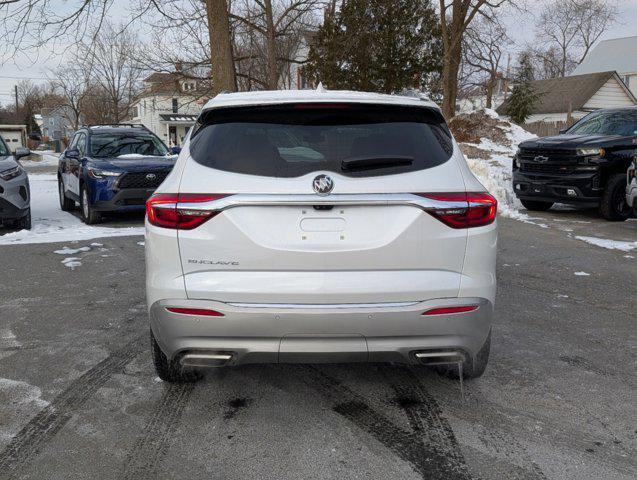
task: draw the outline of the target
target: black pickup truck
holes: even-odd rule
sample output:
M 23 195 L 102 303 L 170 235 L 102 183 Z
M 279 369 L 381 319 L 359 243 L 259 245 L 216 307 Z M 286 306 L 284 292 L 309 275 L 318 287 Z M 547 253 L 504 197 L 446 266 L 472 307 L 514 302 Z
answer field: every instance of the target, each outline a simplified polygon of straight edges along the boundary
M 578 205 L 584 207 L 598 207 L 602 216 L 610 221 L 624 221 L 631 215 L 631 209 L 626 202 L 626 173 L 632 159 L 637 152 L 637 107 L 597 110 L 587 115 L 567 130 L 555 136 L 534 139 L 520 143 L 513 164 L 513 190 L 525 208 L 534 211 L 546 211 L 555 203 Z

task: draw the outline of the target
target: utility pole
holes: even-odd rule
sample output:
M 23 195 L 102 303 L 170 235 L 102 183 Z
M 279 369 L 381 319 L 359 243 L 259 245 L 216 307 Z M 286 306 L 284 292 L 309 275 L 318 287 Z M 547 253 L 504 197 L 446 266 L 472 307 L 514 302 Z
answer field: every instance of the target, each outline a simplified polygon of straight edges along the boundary
M 15 91 L 15 99 L 16 123 L 18 120 L 18 104 L 19 106 L 18 99 L 18 88 L 17 83 L 14 87 Z

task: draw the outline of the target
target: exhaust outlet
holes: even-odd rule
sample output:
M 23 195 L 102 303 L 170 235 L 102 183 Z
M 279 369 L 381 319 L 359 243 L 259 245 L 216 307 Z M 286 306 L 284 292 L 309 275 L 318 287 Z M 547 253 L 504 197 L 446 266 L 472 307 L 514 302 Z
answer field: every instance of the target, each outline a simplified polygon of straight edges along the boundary
M 464 362 L 466 358 L 464 352 L 452 350 L 454 351 L 425 351 L 415 352 L 414 355 L 419 362 L 424 365 L 436 365 L 457 364 L 460 362 Z
M 180 359 L 181 366 L 186 367 L 221 367 L 226 365 L 232 358 L 232 353 L 201 353 L 185 353 Z

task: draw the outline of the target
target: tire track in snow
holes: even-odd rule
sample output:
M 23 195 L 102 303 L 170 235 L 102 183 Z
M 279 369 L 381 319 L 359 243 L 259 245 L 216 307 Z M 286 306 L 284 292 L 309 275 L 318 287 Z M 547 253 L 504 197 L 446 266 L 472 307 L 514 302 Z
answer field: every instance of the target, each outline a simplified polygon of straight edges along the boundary
M 362 430 L 368 433 L 400 458 L 410 464 L 424 479 L 435 478 L 439 480 L 468 480 L 472 478 L 469 472 L 452 430 L 447 422 L 441 415 L 441 409 L 432 397 L 421 392 L 416 395 L 413 386 L 417 381 L 416 377 L 408 379 L 411 384 L 408 388 L 404 383 L 396 383 L 397 388 L 402 392 L 418 398 L 418 407 L 409 407 L 408 417 L 413 430 L 407 431 L 397 425 L 382 413 L 369 406 L 364 397 L 353 391 L 334 378 L 329 376 L 315 367 L 308 367 L 308 384 L 318 391 L 321 395 L 335 403 L 333 411 L 346 418 Z M 423 442 L 424 433 L 441 443 Z
M 0 477 L 6 477 L 15 473 L 22 468 L 41 451 L 44 446 L 62 429 L 76 411 L 82 407 L 94 393 L 106 383 L 115 373 L 119 372 L 142 351 L 147 337 L 143 336 L 131 341 L 122 348 L 114 352 L 74 381 L 46 407 L 33 417 L 10 442 L 0 454 Z
M 169 442 L 173 435 L 181 416 L 194 388 L 194 384 L 175 384 L 167 386 L 164 391 L 158 405 L 144 428 L 141 436 L 136 442 L 128 456 L 124 472 L 121 478 L 125 480 L 150 480 L 158 478 L 159 468 Z

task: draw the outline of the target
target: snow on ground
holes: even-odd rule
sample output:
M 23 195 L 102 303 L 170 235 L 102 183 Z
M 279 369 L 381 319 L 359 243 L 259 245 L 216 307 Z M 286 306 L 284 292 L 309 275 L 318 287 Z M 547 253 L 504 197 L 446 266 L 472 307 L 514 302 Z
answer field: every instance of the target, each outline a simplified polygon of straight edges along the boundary
M 38 165 L 43 166 L 58 165 L 58 161 L 60 154 L 56 153 L 53 151 L 31 151 L 32 155 L 30 160 L 22 159 L 21 163 L 26 166 L 31 165 Z
M 628 252 L 634 249 L 637 249 L 637 241 L 633 242 L 612 240 L 594 237 L 584 236 L 575 236 L 576 239 L 604 248 L 614 250 L 618 250 Z
M 85 225 L 80 219 L 68 212 L 63 212 L 59 205 L 56 174 L 31 174 L 29 176 L 31 191 L 32 230 L 25 230 L 14 232 L 10 232 L 0 236 L 0 245 L 62 242 L 107 237 L 144 235 L 144 227 L 129 227 L 121 228 L 102 226 L 93 226 Z M 0 232 L 8 231 L 3 229 Z
M 4 448 L 9 442 L 20 430 L 26 422 L 49 403 L 41 398 L 42 393 L 40 388 L 22 381 L 18 381 L 6 378 L 0 378 L 0 420 L 0 448 Z
M 475 112 L 471 115 L 482 116 L 487 126 L 494 133 L 491 138 L 484 136 L 479 138 L 479 141 L 461 141 L 460 146 L 464 152 L 469 166 L 472 171 L 489 192 L 498 199 L 498 213 L 503 216 L 534 224 L 544 228 L 549 228 L 546 224 L 534 222 L 535 218 L 520 212 L 521 204 L 515 196 L 512 186 L 512 158 L 516 152 L 519 143 L 537 137 L 519 126 L 510 122 L 502 120 L 494 110 L 486 109 Z
M 579 272 L 574 272 L 574 275 L 577 276 L 590 276 L 590 274 L 586 272 L 582 271 L 577 271 Z

